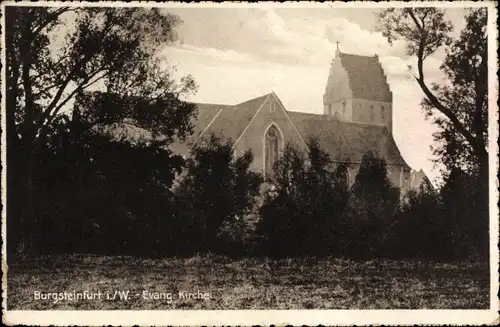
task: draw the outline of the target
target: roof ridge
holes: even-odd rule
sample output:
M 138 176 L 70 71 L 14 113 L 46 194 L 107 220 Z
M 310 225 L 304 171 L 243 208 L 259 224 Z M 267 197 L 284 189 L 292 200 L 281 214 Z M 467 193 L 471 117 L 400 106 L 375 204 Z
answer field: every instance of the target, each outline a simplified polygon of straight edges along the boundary
M 224 106 L 229 107 L 234 106 L 233 104 L 215 103 L 203 102 L 199 102 L 185 101 L 188 103 L 196 105 L 202 105 L 219 106 Z
M 325 121 L 340 122 L 338 123 L 351 124 L 360 125 L 371 126 L 379 128 L 386 128 L 386 125 L 378 124 L 374 124 L 363 122 L 351 121 L 347 121 L 335 120 L 326 118 Z M 320 118 L 327 116 L 323 114 L 311 113 L 287 110 L 287 112 L 293 114 L 291 115 L 298 113 L 298 114 L 314 116 Z
M 297 111 L 284 109 L 289 113 L 295 114 L 293 113 L 295 113 L 307 115 L 322 116 L 325 114 L 318 113 L 320 114 L 316 113 L 305 112 Z
M 340 54 L 341 58 L 343 56 L 350 56 L 366 58 L 377 59 L 378 57 L 378 55 L 376 54 L 372 56 L 363 55 L 359 54 L 345 53 L 341 52 Z
M 233 106 L 238 106 L 243 104 L 258 100 L 259 99 L 264 99 L 262 100 L 268 99 L 266 98 L 274 92 L 270 92 L 263 95 L 255 97 L 245 101 L 236 104 Z

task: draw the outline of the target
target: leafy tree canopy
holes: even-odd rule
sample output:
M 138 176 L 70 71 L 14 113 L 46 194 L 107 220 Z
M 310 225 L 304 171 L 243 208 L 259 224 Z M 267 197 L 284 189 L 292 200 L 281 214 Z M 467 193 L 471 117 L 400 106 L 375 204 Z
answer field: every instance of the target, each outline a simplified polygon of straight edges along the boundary
M 466 25 L 457 38 L 453 39 L 450 34 L 453 28 L 451 22 L 445 19 L 445 9 L 424 7 L 420 8 L 384 9 L 378 16 L 378 28 L 391 44 L 398 39 L 406 42 L 408 55 L 417 56 L 417 72 L 413 75 L 424 94 L 423 107 L 428 117 L 432 118 L 440 130 L 433 136 L 439 145 L 433 149 L 438 157 L 438 161 L 444 163 L 447 174 L 455 167 L 478 173 L 482 176 L 483 183 L 487 184 L 488 164 L 487 137 L 487 106 L 488 102 L 487 85 L 487 8 L 478 8 L 467 11 L 466 18 Z M 440 85 L 429 83 L 424 73 L 424 66 L 426 58 L 444 48 L 446 56 L 440 68 L 448 81 Z

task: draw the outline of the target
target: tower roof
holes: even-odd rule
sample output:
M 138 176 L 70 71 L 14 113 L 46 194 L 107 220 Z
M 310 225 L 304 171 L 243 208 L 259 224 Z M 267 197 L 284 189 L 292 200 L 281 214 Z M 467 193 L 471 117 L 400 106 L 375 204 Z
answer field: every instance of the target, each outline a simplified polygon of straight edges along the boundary
M 377 56 L 364 56 L 342 53 L 340 52 L 338 58 L 340 58 L 341 64 L 348 74 L 350 86 L 353 94 L 353 98 L 365 99 L 368 100 L 386 102 L 391 102 L 392 100 L 391 92 L 385 76 L 384 71 L 379 61 Z

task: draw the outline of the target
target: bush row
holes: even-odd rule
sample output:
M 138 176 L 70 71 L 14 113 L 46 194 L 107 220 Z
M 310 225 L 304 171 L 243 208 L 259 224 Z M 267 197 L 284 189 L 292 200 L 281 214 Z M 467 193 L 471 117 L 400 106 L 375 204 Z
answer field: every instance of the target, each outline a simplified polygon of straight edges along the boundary
M 386 257 L 393 258 L 420 258 L 441 260 L 488 255 L 488 212 L 478 188 L 476 179 L 460 170 L 453 171 L 438 192 L 429 183 L 401 198 L 399 189 L 390 184 L 384 160 L 371 153 L 365 154 L 353 185 L 349 185 L 344 164 L 335 163 L 315 140 L 310 140 L 308 154 L 299 151 L 290 143 L 267 177 L 251 171 L 252 152 L 236 156 L 232 149 L 232 142 L 213 136 L 199 143 L 193 150 L 189 159 L 184 159 L 163 148 L 144 143 L 134 145 L 111 141 L 105 137 L 94 135 L 79 143 L 50 149 L 40 155 L 34 187 L 39 196 L 30 204 L 13 203 L 14 209 L 33 204 L 36 217 L 33 242 L 39 253 L 94 253 L 147 256 L 186 256 L 209 251 L 232 256 L 272 256 L 276 257 L 331 256 L 354 258 Z M 9 216 L 9 248 L 15 241 L 15 211 L 11 210 Z

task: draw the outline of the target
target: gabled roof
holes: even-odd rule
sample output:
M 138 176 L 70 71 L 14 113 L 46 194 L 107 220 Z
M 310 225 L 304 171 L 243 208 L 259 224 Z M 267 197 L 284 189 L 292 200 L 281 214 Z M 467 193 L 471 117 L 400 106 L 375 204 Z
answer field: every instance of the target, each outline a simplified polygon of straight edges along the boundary
M 220 135 L 224 135 L 224 137 L 229 138 L 234 142 L 238 139 L 250 122 L 252 118 L 270 94 L 268 94 L 231 106 L 225 107 L 220 113 L 217 118 L 209 127 L 205 133 L 214 133 Z
M 197 107 L 196 115 L 193 119 L 193 134 L 187 137 L 184 141 L 177 139 L 168 147 L 173 151 L 183 155 L 188 153 L 190 148 L 202 137 L 207 137 L 212 133 L 225 138 L 229 138 L 235 143 L 250 122 L 252 118 L 272 93 L 269 93 L 264 95 L 245 101 L 235 105 L 194 103 Z M 121 124 L 115 124 L 109 127 L 117 136 L 125 136 L 130 139 L 151 138 L 151 133 L 145 129 L 123 123 Z M 106 93 L 97 91 L 90 91 L 81 93 L 75 101 L 75 106 L 80 107 L 90 106 L 104 97 Z
M 391 135 L 385 126 L 346 122 L 332 119 L 323 115 L 286 111 L 301 137 L 306 140 L 310 137 L 317 137 L 321 147 L 331 155 L 332 159 L 345 160 L 352 162 L 360 162 L 364 154 L 371 151 L 383 157 L 389 165 L 402 165 L 407 169 L 409 169 Z M 184 141 L 176 140 L 169 146 L 171 150 L 179 154 L 184 155 L 188 153 L 190 148 L 201 138 L 208 137 L 211 133 L 231 139 L 236 142 L 257 112 L 272 93 L 265 95 L 234 105 L 196 103 L 198 110 L 197 115 L 193 120 L 193 134 Z M 110 127 L 116 130 L 117 134 L 123 133 L 133 138 L 152 137 L 148 131 L 125 124 Z M 86 94 L 86 96 L 96 96 L 96 94 Z
M 350 54 L 340 53 L 339 56 L 341 64 L 346 71 L 349 77 L 350 86 L 353 94 L 353 98 L 365 99 L 375 101 L 388 102 L 392 101 L 391 92 L 382 67 L 377 56 L 363 56 Z
M 203 104 L 199 103 L 201 104 L 196 104 L 198 109 L 196 115 L 195 119 L 193 119 L 193 134 L 187 137 L 185 141 L 182 141 L 177 139 L 170 145 L 170 149 L 177 153 L 185 155 L 189 150 L 191 146 L 197 141 L 200 136 L 210 124 L 224 108 L 229 107 L 228 105 L 218 104 Z
M 388 165 L 402 165 L 406 168 L 409 169 L 391 135 L 385 126 L 372 125 L 348 122 L 344 122 L 320 115 L 288 111 L 289 115 L 304 138 L 314 137 L 318 139 L 320 147 L 326 150 L 332 158 L 340 161 L 347 160 L 351 162 L 360 162 L 364 154 L 370 151 L 383 157 Z
M 264 103 L 271 93 L 234 105 L 224 105 L 196 103 L 198 110 L 198 115 L 194 122 L 194 134 L 182 143 L 179 139 L 171 145 L 171 149 L 176 152 L 183 154 L 187 153 L 191 147 L 197 143 L 201 138 L 206 137 L 213 133 L 222 137 L 231 139 L 234 143 L 244 131 L 257 111 Z

